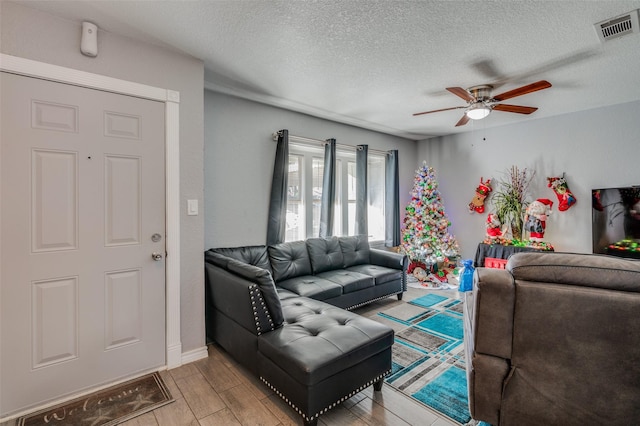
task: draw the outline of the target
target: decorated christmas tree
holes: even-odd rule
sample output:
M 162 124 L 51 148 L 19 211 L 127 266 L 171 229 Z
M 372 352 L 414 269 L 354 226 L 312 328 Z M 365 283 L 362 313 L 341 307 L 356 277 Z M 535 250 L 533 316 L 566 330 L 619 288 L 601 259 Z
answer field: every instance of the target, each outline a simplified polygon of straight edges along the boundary
M 450 223 L 445 212 L 435 175 L 435 170 L 424 162 L 422 167 L 416 171 L 413 188 L 411 192 L 412 199 L 406 207 L 401 247 L 403 252 L 408 256 L 411 264 L 410 269 L 420 266 L 428 270 L 433 269 L 433 265 L 440 264 L 447 259 L 451 260 L 459 257 L 459 247 L 456 239 L 448 230 Z

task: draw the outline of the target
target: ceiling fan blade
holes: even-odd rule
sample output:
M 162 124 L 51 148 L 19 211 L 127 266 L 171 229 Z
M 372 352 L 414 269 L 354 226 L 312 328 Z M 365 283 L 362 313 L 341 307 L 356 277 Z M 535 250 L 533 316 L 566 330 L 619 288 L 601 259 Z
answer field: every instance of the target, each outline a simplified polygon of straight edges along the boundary
M 497 69 L 493 60 L 489 59 L 481 59 L 471 64 L 471 67 L 488 79 L 499 81 L 505 79 L 505 76 L 500 73 Z
M 466 101 L 470 101 L 471 102 L 476 100 L 468 91 L 460 87 L 448 87 L 450 88 L 446 88 L 446 90 L 463 99 Z
M 533 107 L 523 106 L 504 104 L 497 104 L 492 107 L 493 110 L 523 114 L 530 114 L 536 111 L 539 108 Z
M 441 109 L 428 111 L 416 113 L 413 114 L 413 116 L 423 115 L 426 114 L 438 112 L 452 110 L 457 109 L 466 108 L 466 106 L 457 106 L 459 107 L 454 107 Z
M 508 83 L 515 84 L 533 80 L 533 77 L 547 73 L 553 70 L 584 62 L 600 54 L 602 52 L 592 48 L 576 52 L 567 56 L 558 57 L 534 67 L 529 67 L 525 70 L 507 75 L 500 72 L 492 59 L 481 59 L 470 64 L 470 67 L 486 78 L 495 89 Z
M 456 127 L 465 125 L 470 119 L 465 113 L 460 120 L 459 120 L 455 126 Z
M 527 85 L 521 87 L 495 96 L 492 98 L 497 101 L 500 101 L 519 96 L 541 90 L 548 88 L 552 86 L 547 80 L 543 80 Z

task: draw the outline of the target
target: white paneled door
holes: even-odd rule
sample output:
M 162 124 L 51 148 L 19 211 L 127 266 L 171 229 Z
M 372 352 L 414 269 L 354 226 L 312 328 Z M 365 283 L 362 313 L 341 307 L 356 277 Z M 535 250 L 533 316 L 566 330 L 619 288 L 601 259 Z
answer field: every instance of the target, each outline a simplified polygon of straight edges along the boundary
M 2 72 L 0 76 L 1 119 L 1 202 L 0 375 L 0 416 L 14 413 L 165 365 L 165 210 L 164 103 L 10 74 Z

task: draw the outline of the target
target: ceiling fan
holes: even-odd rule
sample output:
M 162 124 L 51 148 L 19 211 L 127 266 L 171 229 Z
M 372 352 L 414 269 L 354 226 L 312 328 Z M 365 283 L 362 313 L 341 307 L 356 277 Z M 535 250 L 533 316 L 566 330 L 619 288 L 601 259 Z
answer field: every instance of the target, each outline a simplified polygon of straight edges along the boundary
M 466 101 L 468 105 L 421 112 L 412 114 L 415 116 L 437 112 L 458 109 L 464 109 L 465 113 L 455 126 L 463 126 L 471 119 L 478 120 L 486 117 L 493 110 L 523 114 L 531 114 L 539 108 L 533 107 L 504 104 L 499 102 L 512 98 L 548 88 L 552 86 L 548 81 L 542 80 L 527 85 L 493 96 L 491 94 L 493 87 L 492 85 L 479 85 L 464 89 L 460 87 L 450 87 L 445 89 Z

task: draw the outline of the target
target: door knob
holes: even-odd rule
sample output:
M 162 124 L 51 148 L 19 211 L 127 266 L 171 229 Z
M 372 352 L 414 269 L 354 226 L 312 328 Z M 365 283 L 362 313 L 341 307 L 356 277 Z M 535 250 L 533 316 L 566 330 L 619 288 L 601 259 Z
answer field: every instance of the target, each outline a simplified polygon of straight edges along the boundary
M 154 261 L 158 261 L 162 260 L 163 256 L 161 253 L 154 252 L 151 256 L 152 257 Z

